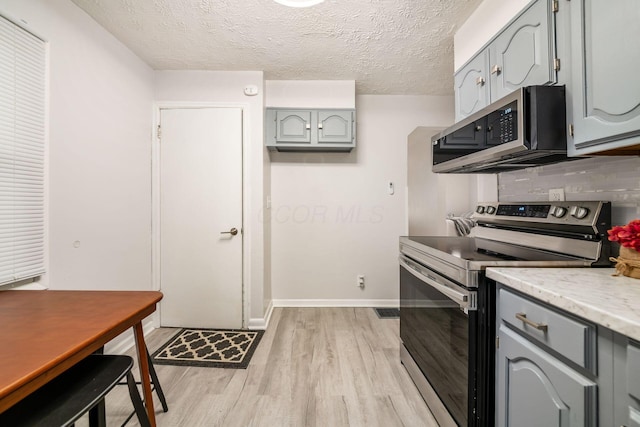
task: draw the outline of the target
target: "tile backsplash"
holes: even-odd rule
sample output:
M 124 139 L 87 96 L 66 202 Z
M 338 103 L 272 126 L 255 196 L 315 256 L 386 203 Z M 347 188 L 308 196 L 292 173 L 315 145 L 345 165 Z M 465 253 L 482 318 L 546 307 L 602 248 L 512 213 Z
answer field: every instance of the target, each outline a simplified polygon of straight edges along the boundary
M 625 224 L 633 219 L 640 218 L 640 157 L 594 157 L 503 173 L 498 174 L 498 193 L 500 201 L 542 201 L 549 200 L 549 189 L 564 188 L 566 201 L 588 200 L 612 201 L 612 225 Z

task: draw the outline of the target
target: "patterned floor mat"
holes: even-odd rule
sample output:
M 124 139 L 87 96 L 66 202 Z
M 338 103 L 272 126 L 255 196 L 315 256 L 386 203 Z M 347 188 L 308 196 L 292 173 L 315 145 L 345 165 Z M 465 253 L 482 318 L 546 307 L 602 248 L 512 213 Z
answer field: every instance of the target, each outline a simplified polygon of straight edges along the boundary
M 194 329 L 183 329 L 155 352 L 152 356 L 154 364 L 176 365 L 242 369 L 246 368 L 262 336 L 265 331 Z

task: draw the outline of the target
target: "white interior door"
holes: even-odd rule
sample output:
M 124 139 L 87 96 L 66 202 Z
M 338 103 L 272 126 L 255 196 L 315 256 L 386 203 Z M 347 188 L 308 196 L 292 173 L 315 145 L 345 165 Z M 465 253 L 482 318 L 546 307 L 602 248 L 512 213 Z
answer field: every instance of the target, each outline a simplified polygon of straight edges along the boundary
M 160 286 L 164 296 L 161 302 L 161 326 L 213 328 L 241 328 L 243 316 L 242 291 L 242 110 L 238 108 L 180 108 L 160 110 L 161 135 L 160 142 Z M 237 229 L 237 234 L 228 233 Z

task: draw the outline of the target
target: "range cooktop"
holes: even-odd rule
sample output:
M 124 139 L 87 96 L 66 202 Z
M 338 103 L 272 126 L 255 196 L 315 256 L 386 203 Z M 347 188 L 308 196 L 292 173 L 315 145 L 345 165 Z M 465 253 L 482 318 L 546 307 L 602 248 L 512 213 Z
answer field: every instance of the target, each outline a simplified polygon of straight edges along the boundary
M 576 261 L 580 264 L 582 263 L 574 257 L 501 242 L 472 237 L 445 237 L 423 236 L 408 236 L 405 240 L 412 242 L 414 247 L 427 251 L 437 251 L 444 255 L 466 261 L 472 261 L 478 263 L 487 263 L 487 265 L 495 265 L 495 263 L 502 263 L 530 261 L 542 261 L 559 262 Z

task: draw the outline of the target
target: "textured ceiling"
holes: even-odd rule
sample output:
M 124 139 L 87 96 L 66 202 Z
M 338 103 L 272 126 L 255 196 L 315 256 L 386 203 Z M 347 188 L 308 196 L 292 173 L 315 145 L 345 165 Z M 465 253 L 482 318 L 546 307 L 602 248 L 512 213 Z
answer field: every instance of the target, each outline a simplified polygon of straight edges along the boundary
M 268 0 L 72 0 L 156 70 L 263 70 L 267 80 L 355 80 L 358 94 L 405 94 L 444 95 L 453 93 L 453 34 L 482 0 L 327 0 L 323 3 L 309 8 L 289 8 Z

